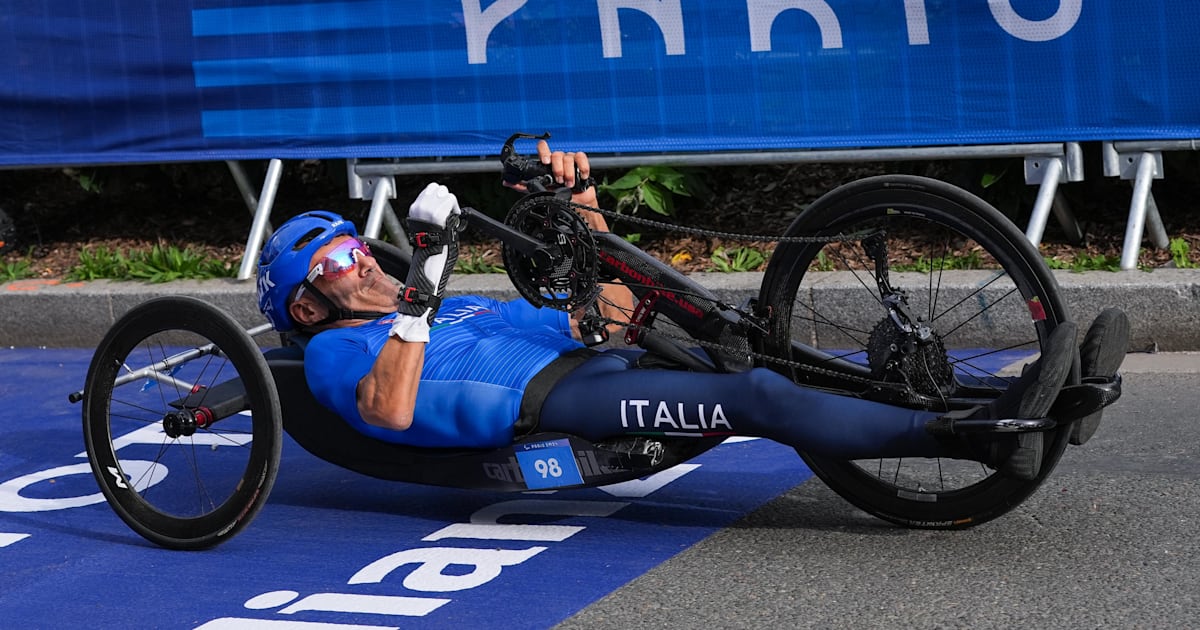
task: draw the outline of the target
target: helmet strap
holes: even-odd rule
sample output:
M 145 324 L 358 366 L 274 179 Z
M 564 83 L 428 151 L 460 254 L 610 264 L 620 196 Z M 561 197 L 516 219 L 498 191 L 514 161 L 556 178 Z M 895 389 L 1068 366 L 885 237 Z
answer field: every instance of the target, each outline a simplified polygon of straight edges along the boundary
M 328 315 L 324 318 L 305 327 L 309 328 L 326 325 L 340 320 L 373 320 L 393 314 L 389 313 L 366 311 L 358 311 L 345 309 L 338 306 L 311 282 L 305 278 L 302 282 L 308 292 L 315 296 L 327 309 Z

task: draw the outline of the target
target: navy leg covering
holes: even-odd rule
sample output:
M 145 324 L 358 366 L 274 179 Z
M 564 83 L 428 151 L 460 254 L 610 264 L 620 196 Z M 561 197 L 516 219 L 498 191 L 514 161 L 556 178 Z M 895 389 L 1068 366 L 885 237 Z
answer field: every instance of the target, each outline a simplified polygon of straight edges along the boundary
M 574 434 L 596 441 L 628 434 L 655 435 L 741 435 L 767 438 L 818 455 L 852 458 L 904 456 L 936 456 L 945 451 L 940 441 L 925 432 L 925 422 L 937 417 L 936 413 L 910 410 L 798 386 L 783 376 L 764 368 L 736 374 L 712 374 L 632 368 L 638 352 L 612 350 L 599 354 L 565 376 L 551 391 L 541 411 L 540 428 Z

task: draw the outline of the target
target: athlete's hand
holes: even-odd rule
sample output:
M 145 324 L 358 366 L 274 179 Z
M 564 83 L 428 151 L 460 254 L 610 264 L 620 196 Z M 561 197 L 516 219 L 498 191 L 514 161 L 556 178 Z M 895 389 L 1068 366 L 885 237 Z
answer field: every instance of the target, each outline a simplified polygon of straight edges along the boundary
M 450 216 L 461 214 L 461 210 L 455 195 L 450 192 L 447 187 L 434 182 L 429 184 L 418 196 L 411 205 L 409 211 L 409 219 L 428 223 L 442 228 L 446 227 Z

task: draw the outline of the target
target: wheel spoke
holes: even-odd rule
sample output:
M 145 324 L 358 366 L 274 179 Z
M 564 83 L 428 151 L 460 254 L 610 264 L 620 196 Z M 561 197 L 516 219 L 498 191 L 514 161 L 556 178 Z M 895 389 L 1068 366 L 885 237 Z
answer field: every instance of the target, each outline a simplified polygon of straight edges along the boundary
M 198 549 L 218 544 L 246 525 L 263 506 L 277 471 L 282 431 L 277 393 L 262 352 L 239 324 L 222 311 L 193 298 L 172 297 L 149 301 L 124 315 L 98 345 L 85 387 L 84 431 L 89 456 L 95 463 L 96 477 L 114 511 L 139 534 L 160 545 L 181 549 Z M 210 409 L 231 409 L 249 411 L 211 419 Z M 162 329 L 162 323 L 187 322 L 176 328 Z M 111 396 L 117 387 L 123 388 L 119 399 Z
M 772 265 L 786 272 L 767 275 L 772 285 L 764 288 L 768 308 L 790 325 L 776 328 L 767 351 L 809 362 L 812 369 L 849 370 L 848 362 L 869 367 L 869 377 L 883 382 L 848 393 L 937 412 L 980 404 L 1000 394 L 1011 380 L 1000 376 L 1011 351 L 1014 362 L 1024 349 L 1037 350 L 1046 333 L 1056 325 L 1062 306 L 1040 258 L 1014 226 L 987 204 L 953 186 L 919 177 L 887 176 L 847 184 L 816 201 L 794 223 L 791 234 L 885 234 L 886 243 L 874 243 L 867 261 L 865 249 L 847 242 L 782 244 L 773 255 Z M 872 514 L 897 522 L 924 527 L 958 527 L 993 518 L 1021 501 L 1039 483 L 1011 479 L 968 457 L 973 451 L 962 441 L 940 457 L 890 457 L 848 461 L 805 454 L 814 472 L 837 492 Z M 843 284 L 853 289 L 837 296 L 838 315 L 824 311 L 823 300 L 809 300 L 826 276 L 816 271 L 848 271 L 854 276 Z M 841 381 L 836 374 L 805 376 L 806 382 L 858 384 L 867 373 L 860 371 Z M 981 283 L 960 288 L 958 270 L 992 270 Z M 1046 306 L 1046 319 L 1032 320 L 1022 302 L 1036 297 Z M 1050 432 L 1046 460 L 1051 462 L 1066 444 L 1061 432 Z M 819 352 L 796 350 L 814 338 L 820 341 Z M 848 339 L 854 348 L 829 344 Z M 799 376 L 805 373 L 803 366 L 791 369 Z M 841 361 L 822 361 L 833 354 Z M 927 275 L 914 281 L 912 273 Z

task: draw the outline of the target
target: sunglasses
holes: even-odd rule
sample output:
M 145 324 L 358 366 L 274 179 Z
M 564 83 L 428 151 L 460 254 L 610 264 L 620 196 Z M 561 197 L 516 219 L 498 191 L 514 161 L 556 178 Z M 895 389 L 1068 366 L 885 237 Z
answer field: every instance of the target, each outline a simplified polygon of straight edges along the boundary
M 310 271 L 306 278 L 307 283 L 312 283 L 318 277 L 323 276 L 332 280 L 345 275 L 355 270 L 361 257 L 372 257 L 368 246 L 354 237 L 342 241 L 323 257 Z M 294 299 L 298 299 L 302 296 L 306 286 L 302 283 L 298 288 Z

